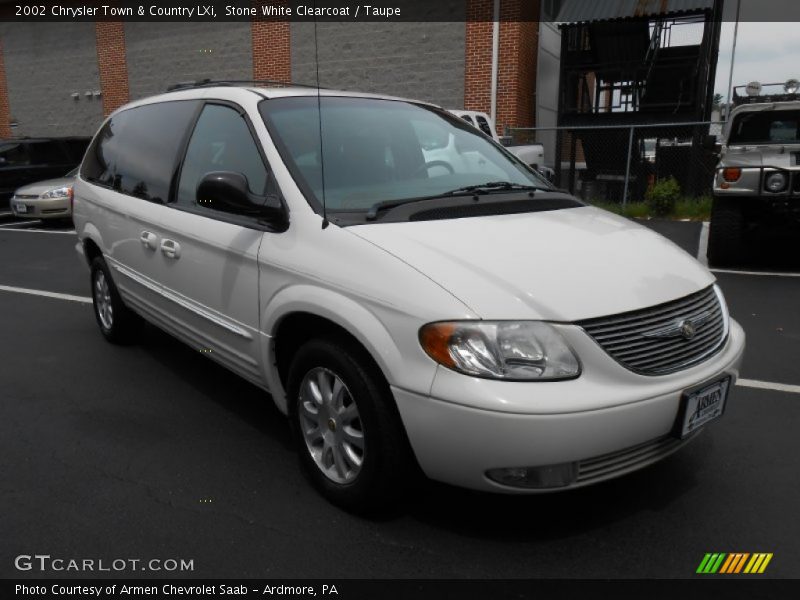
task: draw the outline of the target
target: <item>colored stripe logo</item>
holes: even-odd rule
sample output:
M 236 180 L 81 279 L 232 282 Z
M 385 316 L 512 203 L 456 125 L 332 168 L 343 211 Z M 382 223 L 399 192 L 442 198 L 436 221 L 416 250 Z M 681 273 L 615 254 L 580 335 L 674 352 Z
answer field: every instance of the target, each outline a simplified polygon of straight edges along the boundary
M 699 574 L 760 574 L 764 573 L 773 556 L 773 553 L 706 553 L 696 571 Z

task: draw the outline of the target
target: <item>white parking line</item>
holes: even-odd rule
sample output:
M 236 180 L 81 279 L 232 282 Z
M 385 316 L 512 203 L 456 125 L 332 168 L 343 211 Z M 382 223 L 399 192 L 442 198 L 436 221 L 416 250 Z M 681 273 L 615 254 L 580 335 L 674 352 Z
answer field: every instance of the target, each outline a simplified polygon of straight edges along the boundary
M 75 230 L 49 230 L 45 229 L 23 228 L 11 228 L 6 227 L 2 231 L 26 232 L 41 233 L 65 234 L 70 235 L 74 235 L 76 234 Z
M 0 224 L 0 228 L 7 228 L 30 224 L 36 224 L 40 223 L 40 220 L 31 220 L 29 221 L 15 222 L 3 224 Z
M 796 278 L 800 278 L 800 273 L 782 272 L 752 271 L 721 269 L 710 269 L 713 273 L 733 274 L 740 275 L 763 276 L 781 277 Z
M 775 391 L 785 392 L 789 393 L 800 394 L 800 385 L 794 385 L 746 379 L 739 379 L 736 383 L 737 386 Z
M 708 245 L 710 222 L 703 222 L 700 235 L 697 259 L 704 266 L 708 267 L 707 254 L 707 249 Z
M 31 289 L 0 285 L 0 291 L 32 295 L 51 298 L 83 303 L 89 304 L 93 303 L 91 297 L 78 296 L 74 295 Z

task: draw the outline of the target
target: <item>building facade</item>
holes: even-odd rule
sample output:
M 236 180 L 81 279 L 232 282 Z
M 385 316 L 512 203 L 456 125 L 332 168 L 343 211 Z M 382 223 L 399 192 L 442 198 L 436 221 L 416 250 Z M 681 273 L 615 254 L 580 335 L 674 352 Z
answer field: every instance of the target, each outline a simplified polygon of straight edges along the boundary
M 318 22 L 315 44 L 314 22 L 190 22 L 6 23 L 0 24 L 0 137 L 92 135 L 106 115 L 127 102 L 164 91 L 174 83 L 203 79 L 264 79 L 316 84 L 318 56 L 320 86 L 388 94 L 430 101 L 447 108 L 489 111 L 494 103 L 498 131 L 517 126 L 534 126 L 539 114 L 549 123 L 550 102 L 537 99 L 537 89 L 550 88 L 554 96 L 558 81 L 536 79 L 540 62 L 550 74 L 554 43 L 540 56 L 540 30 L 548 28 L 542 37 L 549 41 L 556 30 L 541 20 L 550 3 L 537 0 L 463 0 L 458 22 L 398 23 Z M 492 103 L 495 34 L 497 38 L 496 97 Z M 494 28 L 493 17 L 499 13 L 499 26 Z

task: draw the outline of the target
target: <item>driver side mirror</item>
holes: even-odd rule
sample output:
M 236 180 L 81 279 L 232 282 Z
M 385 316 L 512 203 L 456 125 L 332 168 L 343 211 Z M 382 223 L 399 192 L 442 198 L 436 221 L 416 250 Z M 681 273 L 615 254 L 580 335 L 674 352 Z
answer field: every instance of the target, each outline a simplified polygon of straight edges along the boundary
M 203 177 L 197 187 L 196 200 L 198 205 L 222 212 L 239 215 L 256 217 L 277 226 L 284 226 L 286 222 L 286 214 L 278 198 L 273 196 L 261 196 L 254 194 L 249 191 L 247 179 L 242 173 L 227 171 L 218 171 L 208 173 Z

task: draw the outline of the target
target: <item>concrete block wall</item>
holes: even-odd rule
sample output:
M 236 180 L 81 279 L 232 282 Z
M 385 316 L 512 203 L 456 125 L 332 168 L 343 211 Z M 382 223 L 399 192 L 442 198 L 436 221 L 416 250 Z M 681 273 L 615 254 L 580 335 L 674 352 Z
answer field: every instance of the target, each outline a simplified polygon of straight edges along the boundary
M 465 42 L 466 28 L 463 22 L 402 23 L 318 23 L 320 82 L 321 86 L 368 92 L 376 92 L 430 101 L 448 108 L 464 108 Z M 313 84 L 316 80 L 314 23 L 291 23 L 291 61 L 292 81 Z
M 250 79 L 253 75 L 251 25 L 247 22 L 218 23 L 212 22 L 150 23 L 138 22 L 126 22 L 124 27 L 130 94 L 130 101 L 166 91 L 168 86 L 179 82 L 206 78 L 217 79 Z
M 15 136 L 48 136 L 93 135 L 102 120 L 102 99 L 98 97 L 87 98 L 84 92 L 101 90 L 95 43 L 95 24 L 90 22 L 50 23 L 0 23 L 8 101 L 8 120 L 18 124 L 6 130 Z M 80 94 L 77 101 L 70 96 L 73 92 Z

